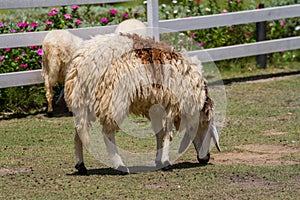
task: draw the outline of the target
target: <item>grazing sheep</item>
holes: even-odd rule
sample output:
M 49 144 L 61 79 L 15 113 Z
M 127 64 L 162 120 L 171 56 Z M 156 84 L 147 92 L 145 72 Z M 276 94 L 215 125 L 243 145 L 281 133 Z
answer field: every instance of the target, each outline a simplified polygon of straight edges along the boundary
M 147 34 L 147 30 L 145 24 L 142 22 L 136 19 L 129 19 L 124 21 L 119 24 L 115 31 L 116 34 L 125 33 L 135 33 L 141 36 L 142 37 L 146 38 Z
M 64 83 L 66 74 L 68 70 L 67 68 L 67 64 L 71 59 L 74 52 L 78 49 L 82 42 L 82 39 L 72 34 L 68 31 L 64 30 L 53 30 L 47 34 L 43 41 L 42 46 L 43 51 L 42 60 L 43 64 L 42 65 L 42 75 L 44 79 L 46 91 L 46 97 L 48 105 L 47 112 L 48 116 L 52 116 L 53 114 L 52 102 L 53 96 L 53 88 L 57 82 Z
M 82 39 L 72 34 L 68 31 L 64 30 L 54 30 L 47 34 L 44 40 L 42 45 L 43 51 L 42 61 L 43 61 L 42 71 L 42 75 L 44 79 L 46 91 L 46 97 L 48 105 L 47 112 L 48 117 L 53 115 L 52 101 L 53 97 L 53 88 L 57 82 L 64 83 L 65 78 L 67 71 L 67 64 L 71 59 L 73 54 L 79 47 L 82 42 Z M 135 31 L 134 32 L 142 36 L 146 36 L 146 27 L 143 22 L 135 19 L 129 19 L 120 23 L 115 31 L 116 34 L 122 33 Z M 62 91 L 57 101 L 58 103 L 63 97 L 63 91 Z M 106 40 L 106 35 L 102 36 L 99 36 L 98 39 Z
M 176 52 L 163 43 L 159 43 L 150 38 L 144 39 L 135 34 L 120 35 L 111 35 L 104 41 L 98 36 L 88 41 L 84 42 L 80 49 L 75 53 L 69 67 L 70 69 L 66 77 L 65 88 L 65 99 L 69 109 L 73 112 L 75 119 L 75 164 L 79 174 L 86 174 L 87 170 L 83 161 L 82 144 L 89 145 L 89 125 L 98 119 L 103 127 L 102 131 L 109 156 L 111 157 L 115 169 L 129 173 L 118 152 L 115 142 L 115 132 L 119 129 L 119 125 L 129 113 L 145 116 L 150 120 L 157 138 L 157 152 L 155 161 L 157 166 L 169 169 L 170 165 L 168 154 L 169 144 L 172 138 L 173 124 L 177 130 L 184 130 L 186 134 L 178 152 L 184 152 L 190 140 L 193 140 L 199 162 L 203 164 L 208 163 L 211 137 L 219 150 L 218 135 L 213 122 L 213 101 L 208 97 L 207 84 L 201 73 L 195 68 L 195 62 L 182 52 Z M 161 107 L 167 112 L 162 116 L 154 115 L 156 114 Z

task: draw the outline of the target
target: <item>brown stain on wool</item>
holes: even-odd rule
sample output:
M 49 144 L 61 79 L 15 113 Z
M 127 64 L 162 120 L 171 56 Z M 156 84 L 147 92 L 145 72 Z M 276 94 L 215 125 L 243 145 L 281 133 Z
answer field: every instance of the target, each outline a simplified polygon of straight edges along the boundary
M 173 50 L 166 44 L 162 42 L 155 42 L 155 40 L 149 37 L 147 39 L 143 38 L 136 34 L 122 34 L 121 32 L 121 35 L 125 36 L 133 40 L 134 50 L 136 57 L 141 59 L 142 63 L 145 65 L 147 70 L 151 72 L 152 79 L 153 83 L 153 87 L 157 87 L 158 88 L 162 87 L 162 83 L 164 78 L 164 74 L 163 65 L 166 64 L 166 61 L 177 60 L 182 59 L 179 53 Z

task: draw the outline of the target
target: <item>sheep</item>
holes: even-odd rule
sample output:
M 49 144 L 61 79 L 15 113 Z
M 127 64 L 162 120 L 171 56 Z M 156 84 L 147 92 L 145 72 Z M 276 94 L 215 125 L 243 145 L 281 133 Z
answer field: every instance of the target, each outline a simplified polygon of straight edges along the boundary
M 147 29 L 144 23 L 136 19 L 127 19 L 119 24 L 116 29 L 114 33 L 118 34 L 123 33 L 135 33 L 141 36 L 142 37 L 146 38 L 147 36 Z
M 68 70 L 66 66 L 71 59 L 73 54 L 80 46 L 83 40 L 76 36 L 65 30 L 54 30 L 47 34 L 43 41 L 42 47 L 43 49 L 43 54 L 42 59 L 43 63 L 42 68 L 42 75 L 44 79 L 46 92 L 46 97 L 48 105 L 47 114 L 49 117 L 53 116 L 52 100 L 53 98 L 53 88 L 57 82 L 64 83 L 65 77 Z M 115 34 L 129 32 L 134 32 L 144 36 L 146 35 L 145 29 L 146 27 L 143 22 L 135 19 L 129 19 L 120 23 L 115 30 Z M 61 101 L 63 97 L 63 89 L 62 91 L 56 103 Z M 106 40 L 105 34 L 103 37 L 99 36 L 98 39 Z
M 57 82 L 64 84 L 66 74 L 68 70 L 67 67 L 67 63 L 70 61 L 73 54 L 79 47 L 83 40 L 80 38 L 72 34 L 68 31 L 64 30 L 53 30 L 46 35 L 43 41 L 42 46 L 43 51 L 42 60 L 42 75 L 44 79 L 45 86 L 46 92 L 46 97 L 48 105 L 47 110 L 47 114 L 50 118 L 53 114 L 52 100 L 53 98 L 53 88 Z
M 118 124 L 130 113 L 147 117 L 151 122 L 153 129 L 156 134 L 157 146 L 157 152 L 155 162 L 158 167 L 168 170 L 171 165 L 168 155 L 168 149 L 173 133 L 173 124 L 177 130 L 185 130 L 185 135 L 178 152 L 183 152 L 191 139 L 197 152 L 197 159 L 202 164 L 206 164 L 209 160 L 210 142 L 212 138 L 218 150 L 220 150 L 217 131 L 213 122 L 213 116 L 214 110 L 213 101 L 208 95 L 207 83 L 200 72 L 196 70 L 190 58 L 183 52 L 177 52 L 160 42 L 156 42 L 150 38 L 145 39 L 135 34 L 122 34 L 118 35 L 110 35 L 104 42 L 97 37 L 85 42 L 75 54 L 70 64 L 65 83 L 65 99 L 69 109 L 73 112 L 75 120 L 75 136 L 74 140 L 75 152 L 75 167 L 79 174 L 88 174 L 83 161 L 83 144 L 88 146 L 90 141 L 88 132 L 90 124 L 98 119 L 103 128 L 102 132 L 107 151 L 113 162 L 114 168 L 128 174 L 129 170 L 122 161 L 115 143 L 115 132 L 119 129 Z M 163 116 L 155 115 L 158 111 L 149 110 L 154 105 L 158 105 L 166 111 Z

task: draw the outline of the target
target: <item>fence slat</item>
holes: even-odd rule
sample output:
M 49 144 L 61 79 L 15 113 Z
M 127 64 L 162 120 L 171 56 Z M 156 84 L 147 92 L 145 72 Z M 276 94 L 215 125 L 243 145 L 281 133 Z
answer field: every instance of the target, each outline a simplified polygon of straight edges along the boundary
M 21 47 L 28 46 L 41 45 L 44 38 L 49 31 L 41 31 L 37 32 L 20 33 L 12 34 L 1 34 L 0 37 L 0 48 L 8 48 Z M 90 39 L 92 35 L 93 36 L 97 35 L 98 34 L 105 34 L 112 33 L 116 29 L 117 25 L 111 25 L 113 26 L 93 27 L 87 28 L 69 29 L 65 29 L 78 36 L 83 38 L 84 39 Z
M 159 22 L 159 13 L 158 0 L 149 0 L 147 4 L 147 17 L 148 27 L 150 27 L 151 28 L 150 33 L 151 31 L 150 35 L 154 37 L 157 42 L 159 39 L 159 28 L 158 30 Z
M 114 3 L 131 1 L 133 0 L 1 0 L 0 5 L 0 10 L 2 9 L 6 9 L 25 8 L 46 7 L 58 6 L 71 5 L 82 5 L 107 3 Z
M 272 40 L 259 42 L 247 44 L 236 45 L 224 47 L 215 48 L 203 50 L 194 51 L 190 51 L 189 54 L 191 56 L 197 56 L 203 62 L 207 62 L 223 60 L 228 59 L 244 57 L 257 55 L 277 52 L 291 50 L 300 49 L 300 36 L 296 36 L 298 37 L 294 37 Z
M 41 70 L 33 70 L 31 71 L 27 71 L 10 73 L 0 74 L 0 89 L 3 88 L 20 86 L 37 84 L 39 83 L 43 83 L 43 80 L 41 74 Z
M 228 26 L 242 24 L 252 23 L 256 22 L 272 20 L 285 18 L 300 17 L 300 4 L 296 4 L 296 5 L 268 8 L 256 10 L 251 10 L 222 14 L 194 17 L 185 18 L 168 20 L 161 20 L 159 23 L 159 27 L 161 28 L 160 33 L 175 32 L 179 31 L 194 30 L 210 28 L 224 26 Z

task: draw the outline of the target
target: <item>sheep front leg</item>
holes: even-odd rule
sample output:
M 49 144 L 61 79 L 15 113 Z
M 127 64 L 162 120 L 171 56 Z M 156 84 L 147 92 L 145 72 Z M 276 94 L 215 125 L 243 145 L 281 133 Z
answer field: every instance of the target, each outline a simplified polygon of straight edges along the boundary
M 157 148 L 156 157 L 155 161 L 157 169 L 158 168 L 162 168 L 163 171 L 168 171 L 173 169 L 169 160 L 169 147 L 172 136 L 172 131 L 166 131 L 162 129 L 157 134 L 156 132 Z
M 83 159 L 83 147 L 82 142 L 78 134 L 77 129 L 75 129 L 74 145 L 75 149 L 75 167 L 78 171 L 78 174 L 81 175 L 85 175 L 87 174 L 87 170 L 84 164 Z
M 109 133 L 103 132 L 104 141 L 106 146 L 107 151 L 109 155 L 109 156 L 112 160 L 114 168 L 119 171 L 124 175 L 125 175 L 130 173 L 128 168 L 126 167 L 121 158 L 118 151 L 115 141 L 115 133 Z

